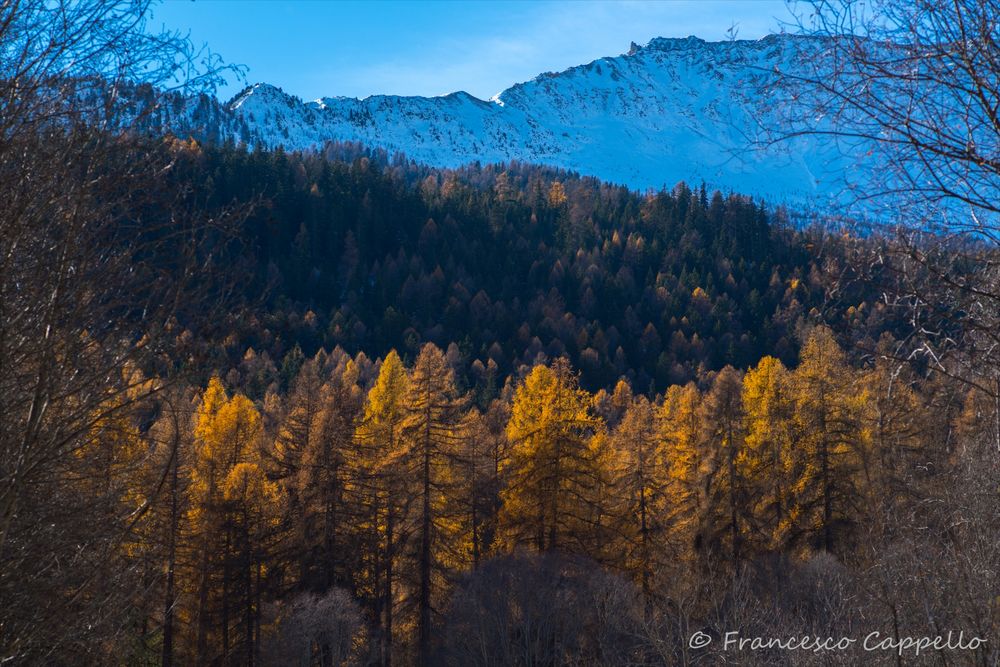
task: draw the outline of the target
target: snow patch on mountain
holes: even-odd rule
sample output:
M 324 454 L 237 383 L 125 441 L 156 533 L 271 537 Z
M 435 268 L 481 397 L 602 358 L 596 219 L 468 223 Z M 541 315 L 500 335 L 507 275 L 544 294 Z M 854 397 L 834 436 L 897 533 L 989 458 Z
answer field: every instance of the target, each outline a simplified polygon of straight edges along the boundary
M 823 44 L 806 38 L 774 35 L 755 41 L 706 42 L 697 38 L 658 38 L 641 47 L 633 44 L 627 54 L 604 58 L 557 73 L 544 73 L 484 101 L 462 91 L 438 97 L 371 96 L 366 98 L 328 97 L 306 103 L 268 84 L 254 84 L 230 100 L 226 108 L 244 136 L 233 137 L 249 143 L 308 150 L 330 140 L 357 141 L 433 165 L 453 167 L 473 161 L 498 162 L 514 160 L 552 165 L 639 189 L 669 187 L 682 180 L 762 197 L 768 200 L 824 205 L 839 198 L 845 170 L 858 168 L 858 161 L 816 135 L 770 144 L 766 130 L 780 124 L 787 107 L 774 85 L 776 68 L 794 71 L 816 56 Z

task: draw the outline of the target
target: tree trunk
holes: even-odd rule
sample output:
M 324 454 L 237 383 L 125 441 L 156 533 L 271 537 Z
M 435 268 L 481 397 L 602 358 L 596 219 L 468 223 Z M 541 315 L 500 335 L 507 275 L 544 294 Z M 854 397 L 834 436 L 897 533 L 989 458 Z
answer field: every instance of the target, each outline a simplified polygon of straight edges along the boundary
M 230 532 L 227 527 L 226 531 L 225 548 L 223 554 L 223 575 L 222 598 L 222 621 L 221 625 L 222 633 L 222 664 L 227 667 L 229 663 L 229 579 L 230 561 L 229 557 L 230 549 Z
M 640 514 L 640 528 L 642 560 L 641 569 L 641 587 L 644 600 L 648 603 L 650 590 L 649 583 L 649 573 L 650 567 L 649 558 L 648 529 L 646 511 L 646 505 L 645 482 L 640 482 L 640 500 L 639 504 Z
M 729 423 L 727 436 L 728 446 L 728 457 L 729 491 L 731 544 L 732 558 L 734 569 L 739 562 L 740 556 L 739 532 L 738 517 L 738 511 L 736 495 L 736 484 L 737 484 L 735 463 L 736 457 L 736 448 L 734 440 L 734 431 L 732 425 Z
M 262 569 L 262 559 L 258 559 L 256 565 L 256 583 L 255 596 L 254 619 L 254 635 L 253 654 L 255 664 L 260 664 L 260 643 L 261 639 L 260 630 L 261 606 L 261 601 L 262 593 L 261 589 Z
M 253 582 L 253 550 L 250 540 L 247 514 L 244 510 L 244 525 L 246 529 L 245 539 L 246 563 L 244 575 L 246 591 L 245 596 L 245 637 L 248 667 L 254 667 L 253 617 L 254 609 Z
M 471 511 L 472 553 L 473 561 L 472 566 L 474 571 L 478 569 L 480 555 L 479 532 L 479 518 L 477 509 L 476 487 L 474 481 L 473 490 L 471 496 Z
M 419 606 L 418 659 L 419 667 L 427 667 L 429 663 L 431 609 L 430 590 L 431 562 L 431 462 L 430 407 L 431 395 L 425 397 L 428 403 L 425 416 L 422 471 L 422 491 L 421 549 L 419 561 L 420 581 Z
M 197 657 L 196 661 L 198 665 L 207 665 L 209 619 L 208 608 L 208 599 L 210 583 L 210 574 L 209 570 L 210 560 L 210 533 L 207 529 L 203 537 L 201 572 L 201 579 L 199 589 L 198 624 Z M 209 480 L 209 495 L 214 488 L 214 467 L 210 469 Z
M 175 590 L 176 538 L 179 521 L 178 510 L 179 452 L 180 426 L 174 412 L 174 434 L 173 445 L 171 454 L 172 464 L 170 490 L 170 522 L 168 534 L 168 547 L 164 610 L 163 642 L 161 660 L 162 667 L 173 667 L 173 645 Z
M 829 464 L 829 444 L 825 434 L 821 441 L 821 469 L 823 504 L 823 541 L 825 550 L 832 553 L 832 490 L 830 481 Z M 825 418 L 822 425 L 823 433 L 825 433 L 826 423 Z
M 387 499 L 386 548 L 384 606 L 385 604 L 385 621 L 383 639 L 383 667 L 391 667 L 392 660 L 393 640 L 393 565 L 394 555 L 393 514 L 391 500 Z

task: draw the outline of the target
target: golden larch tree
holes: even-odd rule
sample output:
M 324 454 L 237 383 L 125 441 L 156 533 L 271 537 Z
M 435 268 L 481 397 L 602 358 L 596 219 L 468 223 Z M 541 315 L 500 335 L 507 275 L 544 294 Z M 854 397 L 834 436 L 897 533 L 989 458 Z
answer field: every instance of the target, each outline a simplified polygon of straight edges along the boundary
M 515 392 L 507 433 L 512 446 L 505 470 L 506 487 L 502 495 L 504 521 L 511 546 L 530 544 L 540 551 L 555 550 L 591 552 L 592 525 L 589 520 L 595 515 L 595 502 L 602 482 L 597 451 L 592 440 L 604 424 L 590 411 L 591 397 L 580 386 L 566 359 L 560 358 L 550 366 L 536 365 Z
M 664 554 L 663 543 L 665 527 L 668 476 L 661 439 L 657 435 L 655 408 L 645 396 L 638 396 L 626 407 L 622 419 L 610 435 L 615 472 L 616 494 L 619 504 L 621 547 L 618 552 L 626 568 L 634 573 L 640 584 L 643 594 L 648 597 Z
M 862 468 L 869 445 L 870 435 L 864 416 L 869 397 L 856 371 L 851 367 L 829 328 L 818 326 L 812 332 L 802 349 L 800 364 L 791 375 L 791 399 L 794 405 L 794 464 L 793 505 L 789 514 L 791 540 L 802 547 L 837 552 L 851 536 L 862 514 Z
M 669 521 L 670 531 L 669 558 L 686 563 L 693 558 L 700 509 L 702 505 L 702 453 L 701 449 L 702 427 L 700 416 L 701 394 L 693 383 L 685 385 L 672 385 L 667 390 L 657 416 L 657 429 L 662 448 L 667 480 L 666 488 L 667 498 L 665 519 Z
M 416 589 L 417 664 L 426 667 L 430 659 L 434 603 L 440 593 L 443 565 L 440 554 L 446 550 L 446 543 L 456 539 L 457 526 L 448 503 L 450 493 L 454 486 L 455 464 L 461 441 L 463 416 L 465 402 L 456 389 L 454 374 L 440 349 L 429 343 L 424 345 L 414 365 L 404 403 L 406 413 L 399 433 L 404 446 L 405 474 L 412 483 L 412 493 L 415 499 L 410 516 L 415 532 L 415 549 L 412 558 L 415 571 L 411 575 L 411 586 Z
M 396 351 L 392 349 L 382 362 L 375 382 L 367 394 L 363 414 L 356 433 L 360 452 L 358 481 L 368 505 L 369 515 L 362 520 L 374 537 L 374 548 L 370 589 L 378 621 L 381 627 L 380 651 L 382 664 L 386 667 L 392 664 L 394 627 L 396 563 L 401 549 L 399 524 L 407 512 L 406 480 L 403 457 L 402 427 L 407 413 L 405 403 L 409 385 L 408 373 Z
M 742 544 L 747 527 L 752 494 L 738 461 L 744 450 L 744 418 L 742 396 L 742 375 L 729 365 L 715 375 L 702 404 L 703 434 L 706 440 L 704 454 L 704 498 L 698 538 L 699 545 L 706 555 L 718 557 L 723 553 L 728 555 L 731 565 L 735 567 L 742 557 Z
M 793 409 L 789 394 L 789 373 L 780 360 L 766 355 L 744 375 L 742 395 L 745 423 L 745 447 L 739 459 L 739 467 L 744 478 L 750 481 L 755 491 L 755 498 L 752 502 L 753 529 L 750 539 L 758 550 L 778 550 L 781 546 L 788 528 L 788 505 L 790 501 L 793 445 L 791 436 Z

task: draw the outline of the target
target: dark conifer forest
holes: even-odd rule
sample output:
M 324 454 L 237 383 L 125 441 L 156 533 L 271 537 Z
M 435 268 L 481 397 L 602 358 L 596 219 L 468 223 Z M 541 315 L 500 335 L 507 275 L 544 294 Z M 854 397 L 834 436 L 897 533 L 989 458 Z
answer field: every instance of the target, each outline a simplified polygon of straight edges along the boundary
M 926 205 L 959 200 L 973 211 L 968 229 L 937 224 L 956 209 L 899 207 L 897 219 L 859 222 L 840 211 L 806 212 L 689 182 L 643 193 L 551 167 L 516 162 L 439 168 L 346 141 L 299 153 L 169 131 L 135 110 L 209 94 L 227 68 L 179 35 L 148 32 L 145 3 L 30 1 L 0 5 L 0 665 L 602 666 L 625 665 L 995 665 L 1000 658 L 1000 383 L 996 174 L 981 145 L 926 153 L 930 130 L 894 125 L 892 94 L 881 98 L 886 134 L 901 126 L 898 160 L 921 159 L 942 189 L 911 189 Z M 893 21 L 913 31 L 934 93 L 947 92 L 954 60 L 930 49 L 925 27 L 996 26 L 996 3 L 920 7 L 914 24 L 908 3 L 887 2 L 869 37 Z M 884 82 L 880 52 L 847 48 L 857 71 Z M 126 123 L 111 90 L 144 96 Z M 970 165 L 961 192 L 945 186 L 962 160 Z M 987 107 L 997 99 L 996 78 L 986 77 L 978 90 Z M 975 48 L 962 62 L 989 70 Z M 812 92 L 839 91 L 836 77 Z M 170 93 L 181 68 L 189 79 Z
M 448 350 L 449 358 L 466 387 L 488 380 L 495 389 L 520 368 L 566 356 L 588 390 L 611 389 L 621 377 L 644 393 L 696 380 L 727 365 L 746 368 L 768 353 L 789 364 L 796 362 L 803 325 L 824 321 L 872 348 L 881 333 L 892 330 L 894 313 L 879 303 L 874 288 L 859 282 L 832 295 L 831 282 L 840 279 L 851 244 L 876 244 L 789 222 L 789 214 L 737 194 L 724 194 L 680 183 L 671 190 L 641 194 L 569 173 L 523 164 L 474 165 L 456 170 L 435 169 L 352 145 L 330 144 L 319 154 L 249 151 L 229 145 L 219 149 L 180 143 L 194 181 L 210 206 L 253 204 L 242 229 L 241 298 L 258 306 L 253 325 L 232 325 L 238 340 L 217 363 L 237 364 L 243 346 L 268 355 L 278 367 L 324 348 L 382 357 L 392 348 L 411 361 L 426 341 Z

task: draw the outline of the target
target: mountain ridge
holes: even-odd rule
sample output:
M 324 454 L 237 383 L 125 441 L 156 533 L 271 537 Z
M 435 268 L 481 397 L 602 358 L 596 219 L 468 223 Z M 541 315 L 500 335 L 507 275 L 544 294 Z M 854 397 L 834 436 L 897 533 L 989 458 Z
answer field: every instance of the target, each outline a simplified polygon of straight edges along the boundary
M 770 131 L 780 131 L 787 118 L 784 93 L 776 86 L 777 70 L 800 70 L 824 48 L 820 40 L 781 34 L 754 40 L 711 42 L 692 36 L 681 38 L 658 37 L 619 55 L 601 58 L 557 72 L 545 72 L 483 100 L 462 90 L 436 97 L 377 95 L 360 98 L 334 96 L 305 101 L 267 83 L 251 84 L 222 106 L 219 137 L 266 147 L 305 150 L 321 147 L 327 141 L 356 141 L 435 166 L 455 167 L 472 162 L 531 162 L 562 168 L 640 190 L 670 187 L 683 180 L 779 202 L 824 206 L 842 197 L 842 176 L 858 162 L 818 137 L 803 136 L 777 143 L 770 141 Z

